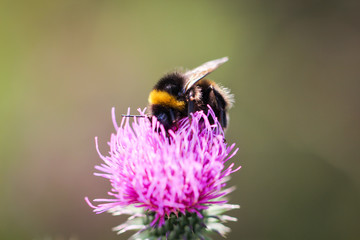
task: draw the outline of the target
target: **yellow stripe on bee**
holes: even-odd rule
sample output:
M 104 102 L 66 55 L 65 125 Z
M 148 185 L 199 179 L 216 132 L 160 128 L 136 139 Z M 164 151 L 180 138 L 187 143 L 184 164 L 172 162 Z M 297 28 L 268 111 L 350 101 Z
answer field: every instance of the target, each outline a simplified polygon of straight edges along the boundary
M 177 100 L 176 97 L 172 95 L 165 91 L 157 90 L 152 90 L 150 93 L 148 100 L 150 104 L 153 104 L 164 105 L 168 107 L 171 107 L 175 109 L 183 110 L 185 107 L 185 103 L 186 102 Z

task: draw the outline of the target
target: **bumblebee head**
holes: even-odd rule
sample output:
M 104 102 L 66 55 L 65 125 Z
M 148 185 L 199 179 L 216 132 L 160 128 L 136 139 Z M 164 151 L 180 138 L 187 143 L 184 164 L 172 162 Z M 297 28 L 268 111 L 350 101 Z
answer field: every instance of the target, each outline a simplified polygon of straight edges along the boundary
M 187 110 L 187 105 L 185 95 L 183 90 L 185 81 L 184 77 L 178 73 L 171 73 L 161 78 L 150 93 L 148 100 L 150 105 L 150 109 L 153 115 L 157 118 L 159 122 L 163 124 L 166 129 L 171 128 L 175 122 L 181 118 L 186 116 Z

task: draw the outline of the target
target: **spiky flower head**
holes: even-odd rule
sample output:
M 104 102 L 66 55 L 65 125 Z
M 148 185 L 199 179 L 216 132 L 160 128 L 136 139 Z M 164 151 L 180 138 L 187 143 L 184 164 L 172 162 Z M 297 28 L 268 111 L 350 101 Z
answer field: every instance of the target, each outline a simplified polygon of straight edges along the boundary
M 236 205 L 228 205 L 224 195 L 229 193 L 231 189 L 224 189 L 230 174 L 238 169 L 233 169 L 234 163 L 225 168 L 225 162 L 235 155 L 238 149 L 234 149 L 235 144 L 229 145 L 225 140 L 223 131 L 212 110 L 210 108 L 207 115 L 200 111 L 193 114 L 191 118 L 185 118 L 179 122 L 177 131 L 166 131 L 156 118 L 135 118 L 131 125 L 129 118 L 123 118 L 120 127 L 116 122 L 114 109 L 112 109 L 112 117 L 116 133 L 112 135 L 109 143 L 110 149 L 107 156 L 103 156 L 99 151 L 97 141 L 96 146 L 103 163 L 95 168 L 101 172 L 94 174 L 109 179 L 112 187 L 109 199 L 95 199 L 94 202 L 102 202 L 95 207 L 87 200 L 97 214 L 108 210 L 116 215 L 125 214 L 132 215 L 126 223 L 115 229 L 121 232 L 132 229 L 148 230 L 147 236 L 168 236 L 172 234 L 177 237 L 184 233 L 184 229 L 180 229 L 177 236 L 174 232 L 174 225 L 180 226 L 181 218 L 187 219 L 188 231 L 194 233 L 197 223 L 200 227 L 197 236 L 201 238 L 204 229 L 209 229 L 217 224 L 226 220 L 235 220 L 226 216 L 221 219 L 220 213 L 236 207 Z M 219 214 L 215 217 L 215 221 L 211 220 L 212 214 L 210 210 L 220 206 L 221 211 L 217 210 Z M 226 228 L 217 228 L 212 229 L 222 233 L 227 232 Z M 214 124 L 209 122 L 209 114 L 215 120 Z M 145 116 L 144 111 L 139 110 L 141 115 Z M 172 226 L 168 226 L 173 218 Z M 151 227 L 155 232 L 151 233 Z M 193 223 L 189 222 L 192 217 Z

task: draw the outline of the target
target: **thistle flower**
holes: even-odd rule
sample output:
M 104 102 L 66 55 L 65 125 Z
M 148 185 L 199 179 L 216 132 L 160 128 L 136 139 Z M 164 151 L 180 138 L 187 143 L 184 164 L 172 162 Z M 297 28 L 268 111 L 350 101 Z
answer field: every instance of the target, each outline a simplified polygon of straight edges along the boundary
M 230 230 L 221 223 L 237 219 L 222 215 L 225 211 L 239 207 L 235 205 L 229 205 L 224 197 L 233 189 L 224 189 L 230 174 L 241 168 L 233 169 L 233 162 L 229 167 L 225 167 L 225 162 L 234 156 L 238 149 L 234 149 L 235 144 L 229 145 L 225 142 L 224 133 L 213 112 L 210 108 L 207 116 L 202 111 L 194 113 L 191 118 L 185 118 L 179 122 L 178 128 L 175 132 L 171 130 L 167 132 L 154 116 L 151 120 L 146 117 L 140 118 L 135 118 L 131 125 L 129 118 L 123 118 L 120 126 L 117 125 L 114 108 L 112 108 L 112 118 L 116 133 L 111 135 L 108 156 L 104 156 L 100 153 L 96 138 L 96 148 L 104 164 L 94 167 L 102 173 L 95 173 L 95 175 L 109 179 L 112 187 L 108 195 L 112 198 L 106 199 L 95 199 L 94 202 L 102 202 L 94 207 L 86 197 L 89 205 L 94 208 L 94 212 L 99 213 L 107 211 L 117 215 L 126 214 L 131 215 L 127 222 L 113 229 L 120 233 L 130 230 L 140 230 L 133 239 L 157 239 L 163 237 L 170 239 L 176 239 L 182 236 L 188 239 L 206 239 L 205 232 L 210 231 L 215 231 L 223 235 Z M 211 124 L 208 118 L 210 114 L 216 123 Z M 144 111 L 139 110 L 141 115 L 145 115 Z

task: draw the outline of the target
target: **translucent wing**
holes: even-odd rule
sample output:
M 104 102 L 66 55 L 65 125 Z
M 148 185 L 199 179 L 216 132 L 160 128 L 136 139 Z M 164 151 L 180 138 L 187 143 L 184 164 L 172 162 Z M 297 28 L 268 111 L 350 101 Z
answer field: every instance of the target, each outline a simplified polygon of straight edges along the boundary
M 213 71 L 217 68 L 224 63 L 228 61 L 228 57 L 225 57 L 218 59 L 207 62 L 196 68 L 191 70 L 187 71 L 184 75 L 187 81 L 185 85 L 184 90 L 185 92 L 189 89 L 197 82 Z

